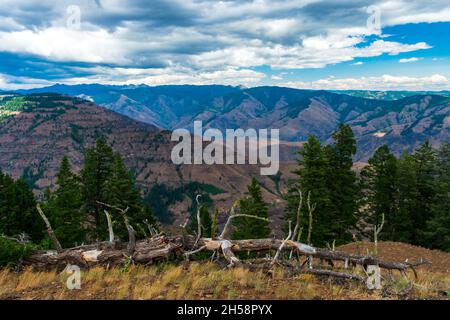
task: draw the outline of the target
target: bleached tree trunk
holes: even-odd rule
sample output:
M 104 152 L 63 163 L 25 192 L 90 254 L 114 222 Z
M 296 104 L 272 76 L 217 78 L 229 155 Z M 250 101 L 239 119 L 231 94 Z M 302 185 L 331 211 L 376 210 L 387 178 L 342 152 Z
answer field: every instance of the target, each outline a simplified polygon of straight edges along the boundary
M 298 188 L 299 196 L 299 204 L 297 209 L 296 222 L 293 233 L 292 233 L 290 241 L 291 240 L 296 240 L 297 235 L 299 231 L 301 224 L 301 211 L 303 203 L 303 195 L 301 190 L 299 189 Z
M 44 213 L 40 206 L 40 204 L 37 204 L 36 209 L 37 207 L 37 210 L 44 222 L 46 226 L 47 230 L 47 232 L 50 238 L 55 249 L 59 252 L 63 251 L 63 249 L 52 228 L 50 223 L 48 219 Z
M 112 224 L 111 217 L 108 211 L 106 210 L 104 210 L 104 212 L 106 216 L 108 225 L 109 237 L 109 243 L 114 243 L 114 234 Z
M 311 241 L 313 221 L 313 212 L 315 211 L 316 205 L 317 204 L 311 205 L 311 198 L 310 200 L 311 195 L 311 191 L 309 191 L 308 194 L 307 203 L 309 218 L 308 233 L 307 238 L 307 242 L 310 246 L 311 245 Z
M 383 212 L 382 217 L 382 221 L 380 226 L 378 227 L 376 224 L 374 227 L 374 254 L 377 255 L 378 255 L 378 237 L 384 226 L 385 220 L 385 216 Z
M 131 255 L 134 251 L 136 244 L 136 233 L 134 229 L 129 222 L 129 220 L 126 214 L 128 212 L 129 208 L 123 209 L 116 206 L 111 205 L 98 201 L 97 202 L 97 203 L 110 208 L 117 210 L 121 215 L 123 219 L 128 232 L 129 242 L 128 240 L 127 249 L 129 254 Z

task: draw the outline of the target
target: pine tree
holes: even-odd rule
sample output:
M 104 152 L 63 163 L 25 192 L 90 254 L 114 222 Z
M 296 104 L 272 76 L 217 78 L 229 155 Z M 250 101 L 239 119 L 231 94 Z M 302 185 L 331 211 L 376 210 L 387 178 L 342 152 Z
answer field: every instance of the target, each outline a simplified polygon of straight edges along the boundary
M 424 234 L 424 238 L 426 242 L 427 247 L 435 248 L 450 252 L 450 170 L 450 143 L 444 143 L 437 154 L 437 159 L 436 174 L 437 180 L 435 185 L 436 187 L 436 194 L 432 202 L 431 207 L 432 212 L 431 217 L 427 222 L 426 230 Z
M 152 220 L 152 216 L 145 216 L 149 213 L 144 211 L 143 203 L 138 190 L 135 185 L 134 179 L 131 173 L 125 165 L 120 154 L 115 154 L 113 158 L 113 162 L 110 175 L 105 181 L 103 191 L 102 198 L 104 202 L 110 205 L 125 209 L 128 208 L 127 215 L 131 225 L 135 225 L 144 221 L 145 219 Z M 117 211 L 108 209 L 112 217 L 113 227 L 116 234 L 120 238 L 125 240 L 128 235 L 128 233 L 122 217 Z
M 123 218 L 117 210 L 107 208 L 99 203 L 103 203 L 123 209 L 128 208 L 127 215 L 130 223 L 138 233 L 138 236 L 144 236 L 146 232 L 142 225 L 148 224 L 156 228 L 156 223 L 151 208 L 144 204 L 139 191 L 136 186 L 135 180 L 130 171 L 125 165 L 121 155 L 113 153 L 111 148 L 104 138 L 97 140 L 95 147 L 86 151 L 85 158 L 85 165 L 81 173 L 83 204 L 83 208 L 86 215 L 94 218 L 94 229 L 92 235 L 98 239 L 106 239 L 108 231 L 107 222 L 104 210 L 107 209 L 112 218 L 113 227 L 115 234 L 121 239 L 127 239 L 128 235 Z
M 10 236 L 15 236 L 24 233 L 31 237 L 31 240 L 37 243 L 44 238 L 45 227 L 36 210 L 36 201 L 33 193 L 29 188 L 27 183 L 21 179 L 15 181 L 8 175 L 0 171 L 0 234 L 4 234 Z
M 398 160 L 397 183 L 397 200 L 398 212 L 394 223 L 396 231 L 392 238 L 393 241 L 411 242 L 415 231 L 414 228 L 413 213 L 416 207 L 418 199 L 417 178 L 417 172 L 416 163 L 411 155 L 405 151 Z
M 268 221 L 244 217 L 239 217 L 232 220 L 235 230 L 232 236 L 233 239 L 251 239 L 266 238 L 270 236 L 270 230 Z M 263 218 L 268 218 L 268 208 L 262 197 L 261 188 L 255 177 L 252 177 L 251 183 L 248 187 L 247 197 L 240 200 L 240 212 L 244 214 L 256 216 Z
M 93 237 L 103 237 L 107 234 L 107 230 L 103 230 L 105 225 L 107 225 L 105 216 L 103 210 L 105 209 L 96 201 L 104 202 L 106 201 L 105 196 L 107 194 L 105 191 L 105 184 L 111 175 L 114 155 L 111 148 L 107 143 L 105 139 L 102 138 L 97 141 L 95 147 L 87 150 L 85 154 L 85 162 L 84 167 L 81 172 L 82 189 L 82 193 L 84 205 L 83 209 L 86 215 L 94 217 L 94 224 Z
M 328 165 L 324 156 L 324 150 L 319 140 L 314 136 L 310 136 L 307 142 L 299 152 L 298 168 L 295 172 L 299 177 L 292 183 L 287 196 L 288 205 L 287 208 L 287 220 L 295 224 L 300 199 L 299 194 L 300 189 L 303 195 L 303 208 L 301 212 L 302 219 L 301 220 L 303 230 L 307 230 L 308 226 L 308 219 L 306 219 L 306 198 L 309 192 L 311 193 L 311 203 L 316 205 L 316 209 L 314 213 L 314 228 L 315 232 L 312 235 L 312 242 L 316 245 L 323 245 L 332 239 L 332 232 L 329 211 L 330 206 L 329 191 L 327 185 L 327 177 Z M 303 233 L 303 242 L 306 238 L 306 233 Z M 295 235 L 296 240 L 298 235 Z
M 388 146 L 384 145 L 376 150 L 372 158 L 369 159 L 368 164 L 361 172 L 360 183 L 362 194 L 362 200 L 361 205 L 364 209 L 365 213 L 363 218 L 366 222 L 376 226 L 381 225 L 382 215 L 385 214 L 385 226 L 383 229 L 383 234 L 386 240 L 394 239 L 396 227 L 397 209 L 396 201 L 397 197 L 397 159 L 390 151 Z
M 359 191 L 355 173 L 352 169 L 353 163 L 352 157 L 356 154 L 356 142 L 352 130 L 348 125 L 342 124 L 333 134 L 334 144 L 325 147 L 324 152 L 327 163 L 328 170 L 326 174 L 330 201 L 330 219 L 329 223 L 333 225 L 333 236 L 337 243 L 343 243 L 352 239 L 348 231 L 356 225 L 356 219 L 357 199 Z
M 412 240 L 413 244 L 422 245 L 427 245 L 423 237 L 423 233 L 426 228 L 426 224 L 427 220 L 431 219 L 433 210 L 432 205 L 437 193 L 436 186 L 436 155 L 429 142 L 426 142 L 416 150 L 417 151 L 413 154 L 413 158 L 416 164 L 417 174 L 417 193 L 416 206 L 412 212 L 411 218 L 414 225 L 414 232 Z
M 61 162 L 60 168 L 57 177 L 57 187 L 54 193 L 51 194 L 45 208 L 49 211 L 49 219 L 51 220 L 54 231 L 60 242 L 63 247 L 70 247 L 82 243 L 85 239 L 85 231 L 83 227 L 84 217 L 81 209 L 82 205 L 81 186 L 78 176 L 72 172 L 68 158 L 64 156 Z

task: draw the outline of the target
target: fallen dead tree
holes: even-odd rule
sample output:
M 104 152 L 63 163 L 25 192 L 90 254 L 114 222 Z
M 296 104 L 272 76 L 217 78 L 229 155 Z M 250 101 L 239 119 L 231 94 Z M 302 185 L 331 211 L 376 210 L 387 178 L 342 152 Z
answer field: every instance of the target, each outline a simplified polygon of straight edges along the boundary
M 292 229 L 286 239 L 263 239 L 229 240 L 228 236 L 232 219 L 242 216 L 249 217 L 248 215 L 237 214 L 235 210 L 237 202 L 231 208 L 229 217 L 220 236 L 214 239 L 202 237 L 200 228 L 195 236 L 185 234 L 179 237 L 170 237 L 159 235 L 136 241 L 134 229 L 130 224 L 126 215 L 127 210 L 104 204 L 105 206 L 119 211 L 125 222 L 129 235 L 128 242 L 114 241 L 113 231 L 110 222 L 108 227 L 109 231 L 109 241 L 67 249 L 61 249 L 50 224 L 47 225 L 48 231 L 53 237 L 55 250 L 37 251 L 24 261 L 24 265 L 31 265 L 37 269 L 63 268 L 70 264 L 85 268 L 99 265 L 106 266 L 117 266 L 129 263 L 147 265 L 174 257 L 178 259 L 188 259 L 197 253 L 204 251 L 210 251 L 217 262 L 225 261 L 228 268 L 240 266 L 252 269 L 265 269 L 269 272 L 276 265 L 289 269 L 293 273 L 306 273 L 323 276 L 355 280 L 361 282 L 365 279 L 358 275 L 331 270 L 315 268 L 313 261 L 327 261 L 332 268 L 336 262 L 343 262 L 346 269 L 350 266 L 361 266 L 366 270 L 368 265 L 375 265 L 386 270 L 398 270 L 403 273 L 409 269 L 412 269 L 417 278 L 415 267 L 430 262 L 424 261 L 414 264 L 413 263 L 384 261 L 373 256 L 355 255 L 337 251 L 317 248 L 297 241 L 292 240 Z M 263 252 L 275 253 L 273 258 L 250 260 L 241 260 L 235 255 L 239 252 Z M 293 252 L 298 257 L 305 257 L 306 261 L 291 259 Z M 197 213 L 198 225 L 200 225 L 199 215 Z M 254 219 L 264 219 L 258 217 Z
M 383 269 L 403 271 L 410 269 L 414 271 L 416 267 L 425 264 L 431 263 L 427 261 L 422 261 L 415 263 L 385 261 L 375 257 L 371 256 L 355 255 L 342 252 L 316 248 L 302 243 L 290 240 L 266 239 L 240 240 L 219 240 L 207 239 L 201 238 L 198 245 L 210 251 L 225 249 L 224 256 L 230 264 L 235 265 L 238 259 L 230 253 L 243 252 L 274 251 L 280 248 L 284 251 L 294 251 L 304 256 L 332 262 L 339 261 L 344 262 L 345 265 L 359 265 L 365 268 L 369 265 L 376 265 Z
M 108 242 L 68 249 L 59 252 L 55 250 L 38 251 L 31 255 L 24 263 L 39 268 L 47 269 L 56 267 L 63 268 L 68 264 L 75 264 L 81 267 L 90 267 L 98 265 L 109 266 L 123 265 L 127 261 L 137 264 L 142 264 L 146 265 L 173 257 L 182 257 L 197 239 L 193 237 L 174 237 L 158 236 L 136 242 L 134 250 L 130 254 L 128 243 L 116 242 L 112 244 Z M 197 245 L 201 249 L 195 252 L 206 251 L 216 252 L 228 262 L 228 267 L 243 266 L 252 262 L 242 261 L 235 256 L 236 252 L 275 252 L 282 247 L 282 251 L 287 252 L 293 251 L 303 256 L 332 261 L 340 261 L 363 266 L 376 265 L 383 269 L 405 271 L 409 269 L 414 270 L 419 265 L 429 263 L 425 261 L 416 264 L 385 261 L 369 256 L 354 255 L 341 252 L 315 248 L 299 242 L 274 239 L 232 240 L 222 240 L 206 238 L 199 238 Z M 308 266 L 302 270 L 308 273 L 341 277 L 359 280 L 352 275 L 335 273 L 323 270 L 319 271 Z M 268 260 L 264 268 L 270 269 L 273 265 L 273 260 Z M 287 267 L 283 262 L 278 264 Z M 297 266 L 300 272 L 302 266 Z M 295 265 L 290 263 L 291 268 Z
M 181 255 L 183 251 L 183 245 L 180 238 L 168 238 L 164 236 L 159 236 L 153 238 L 137 241 L 132 252 L 129 251 L 129 243 L 114 242 L 114 243 L 105 242 L 92 245 L 88 245 L 64 250 L 60 252 L 53 250 L 47 250 L 37 251 L 24 261 L 24 265 L 30 265 L 39 269 L 63 268 L 68 264 L 77 265 L 84 268 L 100 265 L 105 266 L 113 266 L 122 265 L 129 261 L 138 264 L 150 264 L 162 260 L 167 259 L 173 255 Z

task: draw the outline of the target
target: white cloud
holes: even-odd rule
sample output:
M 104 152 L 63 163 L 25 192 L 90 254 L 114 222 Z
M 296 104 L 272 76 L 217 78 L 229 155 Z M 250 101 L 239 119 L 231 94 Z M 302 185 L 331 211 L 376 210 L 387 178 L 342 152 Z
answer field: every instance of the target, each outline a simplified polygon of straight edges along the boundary
M 365 64 L 364 63 L 360 61 L 352 64 L 356 66 L 357 66 Z
M 385 75 L 378 77 L 343 78 L 332 78 L 322 79 L 310 82 L 304 82 L 300 81 L 283 83 L 282 85 L 289 87 L 305 89 L 330 90 L 409 90 L 413 91 L 428 90 L 450 90 L 450 81 L 447 77 L 437 74 L 433 75 L 424 77 L 413 77 L 399 76 Z
M 385 53 L 394 54 L 430 48 L 425 43 L 409 44 L 379 40 L 369 44 L 364 37 L 372 33 L 366 26 L 368 15 L 365 9 L 369 3 L 349 1 L 343 1 L 342 8 L 328 1 L 310 0 L 286 0 L 222 1 L 190 0 L 173 2 L 158 0 L 149 7 L 140 2 L 120 1 L 102 1 L 101 9 L 93 2 L 81 3 L 81 30 L 66 29 L 66 8 L 72 1 L 52 1 L 47 5 L 51 9 L 40 17 L 37 11 L 31 19 L 28 12 L 33 6 L 30 1 L 20 0 L 7 2 L 14 8 L 18 7 L 22 10 L 10 10 L 8 18 L 3 19 L 0 11 L 0 20 L 13 27 L 15 31 L 0 31 L 0 51 L 34 54 L 55 61 L 109 63 L 129 67 L 154 63 L 161 65 L 181 64 L 186 67 L 221 70 L 231 67 L 246 68 L 261 65 L 269 65 L 276 68 L 321 68 L 328 65 L 351 60 L 358 57 L 374 57 Z M 442 1 L 437 1 L 428 9 L 414 1 L 378 1 L 385 24 L 392 24 L 393 17 L 400 13 L 411 16 L 411 21 L 433 20 L 433 16 L 450 6 Z M 413 9 L 426 15 L 415 15 Z M 27 26 L 28 19 L 33 25 Z
M 121 67 L 122 72 L 100 74 L 92 77 L 89 73 L 76 79 L 91 79 L 95 77 L 105 82 L 113 82 L 141 80 L 152 81 L 179 81 L 210 82 L 216 75 L 225 76 L 232 75 L 239 78 L 228 77 L 223 81 L 256 83 L 262 79 L 262 74 L 249 72 L 252 67 L 268 66 L 274 69 L 290 69 L 323 68 L 330 65 L 388 54 L 394 55 L 432 48 L 427 43 L 421 42 L 410 44 L 389 40 L 385 34 L 374 34 L 367 26 L 367 7 L 372 4 L 380 8 L 382 27 L 409 23 L 450 21 L 450 2 L 446 0 L 430 0 L 425 7 L 420 0 L 343 0 L 338 3 L 333 0 L 250 0 L 246 1 L 230 0 L 225 1 L 205 0 L 153 0 L 151 5 L 143 1 L 132 1 L 102 0 L 99 7 L 95 1 L 79 1 L 75 3 L 81 8 L 81 30 L 66 29 L 67 6 L 74 4 L 72 0 L 49 0 L 38 3 L 28 0 L 2 0 L 0 11 L 0 51 L 37 56 L 47 60 L 62 64 L 66 62 L 88 63 Z M 80 75 L 66 75 L 67 81 Z M 154 73 L 148 71 L 149 66 L 156 68 Z M 223 83 L 221 78 L 217 77 L 216 81 Z
M 95 83 L 109 85 L 136 85 L 140 84 L 153 85 L 182 84 L 203 85 L 220 83 L 227 85 L 251 85 L 255 86 L 267 76 L 263 73 L 247 69 L 232 69 L 232 68 L 210 72 L 204 72 L 196 73 L 192 70 L 179 68 L 140 69 L 136 68 L 129 68 L 93 67 L 86 70 L 95 75 L 64 79 L 56 81 L 51 81 L 21 77 L 12 77 L 4 74 L 0 74 L 0 88 L 7 90 L 27 89 L 52 85 L 58 83 L 70 85 L 77 84 L 93 84 Z M 79 71 L 84 68 L 75 68 Z
M 56 61 L 70 61 L 100 63 L 130 63 L 131 61 L 126 58 L 127 52 L 133 45 L 137 49 L 137 43 L 131 44 L 125 40 L 120 39 L 120 35 L 110 34 L 106 30 L 88 31 L 81 31 L 64 28 L 52 28 L 34 31 L 28 30 L 9 32 L 0 32 L 0 51 L 20 53 L 26 53 L 41 56 Z
M 381 9 L 383 25 L 390 25 L 388 26 L 412 23 L 422 23 L 445 22 L 450 21 L 450 3 L 446 0 L 436 0 L 427 2 L 425 6 L 422 0 L 383 0 L 378 2 L 376 5 Z
M 383 54 L 396 55 L 403 52 L 409 52 L 431 48 L 428 44 L 421 42 L 414 44 L 404 44 L 397 42 L 378 40 L 365 47 L 345 46 L 335 41 L 322 39 L 320 42 L 310 41 L 306 47 L 299 44 L 294 46 L 273 45 L 259 44 L 261 43 L 249 44 L 244 47 L 233 47 L 201 54 L 191 57 L 192 64 L 200 68 L 216 68 L 222 66 L 225 60 L 229 66 L 238 67 L 253 67 L 263 65 L 269 65 L 275 68 L 288 69 L 322 68 L 328 65 L 354 60 L 356 58 L 376 57 Z M 355 43 L 358 41 L 352 40 L 346 40 L 350 43 Z M 341 41 L 345 43 L 346 39 L 342 37 Z
M 9 90 L 28 89 L 40 87 L 44 87 L 53 84 L 52 82 L 45 80 L 26 77 L 18 77 L 12 76 L 5 74 L 0 73 L 0 88 L 3 90 Z
M 411 58 L 404 58 L 399 60 L 399 63 L 407 63 L 416 62 L 422 60 L 423 60 L 423 58 L 413 57 Z

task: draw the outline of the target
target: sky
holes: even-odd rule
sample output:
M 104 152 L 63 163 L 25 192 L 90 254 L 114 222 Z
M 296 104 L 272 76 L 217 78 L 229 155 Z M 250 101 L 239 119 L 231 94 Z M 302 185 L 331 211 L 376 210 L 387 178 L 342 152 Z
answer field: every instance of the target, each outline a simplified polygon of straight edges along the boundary
M 216 84 L 239 85 L 250 87 L 272 85 L 306 89 L 361 90 L 450 90 L 450 0 L 381 0 L 377 1 L 355 0 L 154 0 L 43 0 L 39 1 L 17 0 L 0 0 L 0 90 L 10 90 L 49 86 L 57 83 L 66 84 L 94 83 L 120 85 Z

